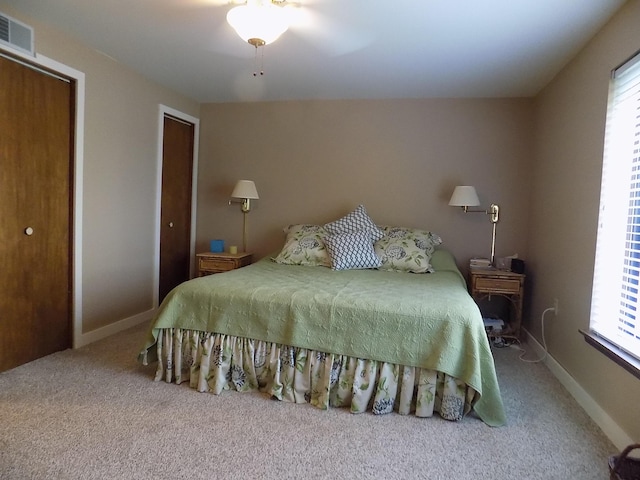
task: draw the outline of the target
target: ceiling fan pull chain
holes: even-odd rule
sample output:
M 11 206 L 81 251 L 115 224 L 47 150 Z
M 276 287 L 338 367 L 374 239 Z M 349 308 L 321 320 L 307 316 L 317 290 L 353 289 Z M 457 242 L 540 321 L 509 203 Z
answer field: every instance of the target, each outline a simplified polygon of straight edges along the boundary
M 254 69 L 253 76 L 257 77 L 258 55 L 258 45 L 255 45 L 254 65 Z M 260 75 L 263 76 L 264 74 L 263 66 L 264 62 L 264 48 L 263 46 L 259 49 L 261 50 L 260 67 Z
M 253 76 L 256 77 L 257 75 L 257 66 L 258 62 L 257 58 L 258 48 L 259 47 L 255 46 L 254 61 L 254 69 Z

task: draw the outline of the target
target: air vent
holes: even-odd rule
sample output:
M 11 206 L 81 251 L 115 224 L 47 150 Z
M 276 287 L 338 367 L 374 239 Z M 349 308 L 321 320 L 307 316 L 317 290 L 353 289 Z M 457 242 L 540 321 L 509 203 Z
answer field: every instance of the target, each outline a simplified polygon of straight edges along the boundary
M 5 45 L 29 54 L 35 56 L 33 36 L 33 28 L 6 15 L 0 13 L 0 46 Z

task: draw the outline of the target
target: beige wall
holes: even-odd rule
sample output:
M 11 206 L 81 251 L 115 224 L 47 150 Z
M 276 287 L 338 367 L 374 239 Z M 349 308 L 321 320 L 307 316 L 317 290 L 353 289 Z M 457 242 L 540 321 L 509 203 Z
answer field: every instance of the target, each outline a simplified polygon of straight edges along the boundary
M 107 57 L 76 42 L 65 35 L 7 8 L 0 3 L 0 10 L 34 27 L 36 52 L 84 73 L 86 85 L 84 161 L 83 179 L 84 185 L 82 227 L 82 303 L 83 333 L 153 309 L 154 286 L 154 253 L 156 206 L 156 172 L 159 104 L 164 104 L 195 117 L 199 116 L 199 106 L 196 102 L 176 94 L 151 82 Z
M 237 179 L 255 180 L 260 197 L 254 210 L 249 213 L 249 249 L 262 256 L 279 249 L 283 241 L 282 227 L 291 223 L 325 223 L 345 214 L 362 202 L 376 223 L 429 229 L 439 234 L 462 265 L 473 255 L 489 256 L 491 225 L 486 214 L 467 214 L 447 204 L 455 184 L 476 185 L 483 207 L 495 201 L 503 208 L 497 235 L 497 255 L 517 253 L 526 258 L 530 166 L 532 158 L 532 101 L 525 99 L 431 99 L 426 100 L 352 101 L 319 101 L 202 105 L 199 179 L 197 250 L 207 250 L 209 239 L 218 238 L 240 245 L 242 234 L 242 215 L 238 205 L 228 206 L 229 195 Z
M 603 147 L 603 138 L 610 71 L 640 48 L 640 2 L 628 2 L 612 20 L 536 99 L 536 153 L 533 172 L 529 253 L 531 268 L 532 298 L 531 317 L 526 326 L 541 340 L 540 315 L 544 308 L 552 305 L 553 298 L 558 298 L 560 315 L 545 322 L 546 338 L 551 354 L 581 386 L 631 438 L 640 439 L 640 381 L 585 343 L 577 329 L 588 329 Z

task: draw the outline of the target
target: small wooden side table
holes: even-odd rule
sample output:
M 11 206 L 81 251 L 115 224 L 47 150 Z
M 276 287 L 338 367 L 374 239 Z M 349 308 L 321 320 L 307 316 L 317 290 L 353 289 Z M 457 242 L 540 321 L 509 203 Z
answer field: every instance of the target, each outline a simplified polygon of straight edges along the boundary
M 196 254 L 197 260 L 197 276 L 199 277 L 233 270 L 251 264 L 252 260 L 252 253 L 239 253 L 235 254 L 227 253 L 219 253 L 206 252 Z
M 505 319 L 505 326 L 502 331 L 495 334 L 495 336 L 510 337 L 519 340 L 522 318 L 522 313 L 524 290 L 525 275 L 512 272 L 493 269 L 488 269 L 470 268 L 470 282 L 471 296 L 477 301 L 485 298 L 489 299 L 494 295 L 506 298 L 511 304 L 511 314 L 508 320 Z

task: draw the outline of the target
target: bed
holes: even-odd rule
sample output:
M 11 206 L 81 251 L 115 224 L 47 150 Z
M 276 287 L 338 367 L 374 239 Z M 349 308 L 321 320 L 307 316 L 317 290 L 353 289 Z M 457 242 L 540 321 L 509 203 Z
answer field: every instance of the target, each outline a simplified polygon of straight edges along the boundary
M 411 251 L 415 238 L 407 239 L 408 229 L 403 229 L 404 261 L 418 267 L 422 274 L 384 267 L 381 263 L 399 242 L 373 241 L 377 268 L 338 268 L 326 264 L 327 258 L 314 259 L 311 250 L 332 252 L 324 227 L 306 225 L 297 229 L 297 254 L 302 240 L 307 251 L 300 258 L 286 249 L 294 229 L 290 229 L 283 250 L 240 269 L 190 280 L 172 290 L 158 309 L 141 354 L 142 361 L 158 361 L 155 380 L 187 384 L 195 390 L 220 394 L 226 390 L 265 392 L 267 397 L 298 403 L 309 403 L 319 408 L 346 407 L 353 413 L 365 412 L 410 414 L 420 417 L 438 416 L 455 422 L 474 415 L 490 426 L 504 425 L 505 417 L 491 351 L 478 307 L 467 292 L 465 280 L 458 269 L 453 255 L 434 241 L 427 250 Z M 381 227 L 386 239 L 393 230 L 397 240 L 398 228 Z M 309 238 L 317 234 L 315 244 Z

